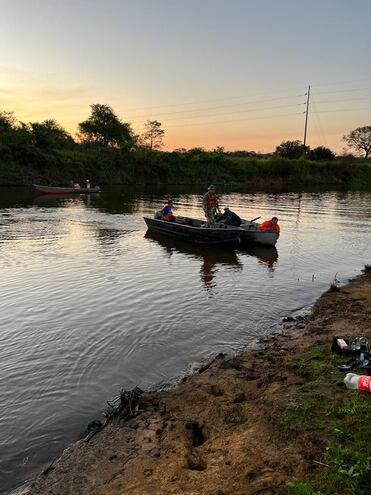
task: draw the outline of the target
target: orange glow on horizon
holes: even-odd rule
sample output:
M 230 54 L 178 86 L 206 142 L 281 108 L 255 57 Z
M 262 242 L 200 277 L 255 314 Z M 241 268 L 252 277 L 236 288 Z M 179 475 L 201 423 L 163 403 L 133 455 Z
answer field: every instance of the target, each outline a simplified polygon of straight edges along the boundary
M 178 148 L 188 149 L 198 147 L 210 150 L 222 145 L 227 151 L 242 150 L 266 153 L 272 152 L 283 140 L 303 140 L 304 115 L 300 114 L 280 117 L 267 117 L 255 110 L 244 119 L 223 122 L 217 115 L 215 125 L 206 114 L 207 121 L 203 125 L 202 120 L 189 118 L 186 109 L 185 116 L 186 121 L 183 125 L 181 114 L 178 121 L 172 117 L 167 122 L 166 118 L 159 118 L 165 131 L 163 151 L 171 151 Z M 90 111 L 89 105 L 94 101 L 108 101 L 104 94 L 94 95 L 94 90 L 76 86 L 62 88 L 56 85 L 36 84 L 27 86 L 20 84 L 11 86 L 10 82 L 0 87 L 0 97 L 2 101 L 2 110 L 13 111 L 17 120 L 24 122 L 42 121 L 51 118 L 56 119 L 75 138 L 79 122 L 87 118 Z M 336 114 L 323 115 L 320 123 L 318 117 L 310 108 L 309 117 L 308 144 L 312 147 L 327 146 L 337 153 L 342 153 L 344 146 L 340 138 L 350 130 L 361 125 L 367 125 L 367 111 L 359 113 L 346 113 L 339 118 Z M 116 109 L 126 108 L 117 98 L 111 105 L 122 120 L 130 122 L 130 119 L 125 119 L 125 113 Z M 144 125 L 132 121 L 132 128 L 139 134 Z M 236 111 L 236 104 L 232 104 L 232 112 Z M 131 101 L 129 108 L 135 106 L 135 102 Z M 156 110 L 152 111 L 154 120 L 156 117 Z

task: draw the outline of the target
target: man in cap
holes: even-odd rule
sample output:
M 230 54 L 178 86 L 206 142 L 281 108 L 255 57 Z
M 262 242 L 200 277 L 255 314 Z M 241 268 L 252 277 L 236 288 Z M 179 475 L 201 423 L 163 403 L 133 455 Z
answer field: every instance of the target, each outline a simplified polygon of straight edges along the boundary
M 214 185 L 210 185 L 206 193 L 203 198 L 203 207 L 208 224 L 209 227 L 216 227 L 215 215 L 216 211 L 220 212 L 218 201 L 216 194 L 216 189 Z
M 224 213 L 220 216 L 218 221 L 221 224 L 225 225 L 229 225 L 238 227 L 241 225 L 242 221 L 241 219 L 237 214 L 230 210 L 229 206 L 225 204 L 224 209 Z

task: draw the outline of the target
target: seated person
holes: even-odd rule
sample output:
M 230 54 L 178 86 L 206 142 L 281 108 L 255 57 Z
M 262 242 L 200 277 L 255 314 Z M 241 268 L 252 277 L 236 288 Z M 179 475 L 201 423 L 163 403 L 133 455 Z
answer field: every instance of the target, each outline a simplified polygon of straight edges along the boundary
M 81 187 L 79 183 L 74 183 L 73 188 L 76 189 L 81 189 Z
M 175 222 L 175 217 L 172 212 L 173 203 L 170 199 L 161 211 L 161 219 L 166 221 Z
M 267 220 L 260 224 L 259 230 L 262 231 L 276 231 L 278 234 L 279 237 L 280 231 L 280 227 L 278 224 L 278 218 L 273 216 L 271 220 Z
M 235 226 L 237 227 L 241 225 L 241 218 L 235 213 L 230 210 L 228 205 L 227 204 L 224 208 L 224 212 L 223 214 L 218 216 L 218 222 L 219 224 Z

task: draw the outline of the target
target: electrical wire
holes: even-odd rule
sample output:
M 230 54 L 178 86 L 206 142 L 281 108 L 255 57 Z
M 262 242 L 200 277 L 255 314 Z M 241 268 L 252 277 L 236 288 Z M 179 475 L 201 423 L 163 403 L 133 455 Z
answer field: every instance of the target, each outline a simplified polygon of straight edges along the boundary
M 371 113 L 371 108 L 367 108 L 364 107 L 360 108 L 353 108 L 345 109 L 327 110 L 316 112 L 319 113 L 331 113 L 340 112 L 357 111 L 367 111 Z
M 320 87 L 337 86 L 342 85 L 355 84 L 363 82 L 370 82 L 371 80 L 371 78 L 365 78 L 356 80 L 336 81 L 327 83 L 323 83 L 318 85 L 314 83 L 311 87 Z
M 369 88 L 357 88 L 341 90 L 329 91 L 322 91 L 318 92 L 314 91 L 315 96 L 316 95 L 325 94 L 344 93 L 349 92 L 366 91 L 370 91 L 371 89 L 371 87 L 367 87 Z
M 161 116 L 190 113 L 198 112 L 202 112 L 219 109 L 223 108 L 227 108 L 244 105 L 251 105 L 273 101 L 277 101 L 287 99 L 303 97 L 306 95 L 304 94 L 299 94 L 293 95 L 288 96 L 271 98 L 267 99 L 251 101 L 250 102 L 238 103 L 230 105 L 222 105 L 214 107 L 208 107 L 200 109 L 182 110 L 180 111 L 168 112 L 157 114 L 157 118 L 161 118 Z M 128 117 L 128 118 L 135 119 L 147 118 L 150 115 L 146 114 L 147 115 L 140 115 Z
M 335 103 L 342 102 L 356 101 L 367 100 L 371 100 L 371 95 L 370 95 L 366 97 L 352 98 L 346 99 L 328 100 L 320 100 L 316 102 L 319 104 Z
M 263 111 L 275 109 L 286 108 L 301 106 L 305 105 L 305 103 L 299 103 L 301 104 L 284 105 L 272 106 L 263 108 L 240 110 L 229 112 L 220 112 L 213 114 L 204 115 L 200 115 L 181 117 L 177 117 L 169 118 L 165 119 L 165 122 L 172 121 L 195 119 L 204 118 L 216 117 L 225 115 L 229 115 L 246 113 L 250 112 Z
M 327 147 L 327 142 L 324 131 L 323 130 L 319 115 L 318 114 L 317 110 L 317 106 L 314 98 L 312 96 L 311 100 L 312 108 L 312 113 L 314 116 L 314 121 L 315 121 L 320 135 L 322 139 L 322 144 Z
M 128 108 L 127 111 L 131 111 L 142 110 L 162 108 L 174 107 L 194 105 L 201 105 L 213 102 L 224 101 L 229 101 L 239 99 L 244 99 L 248 96 L 246 94 L 238 96 L 226 98 L 220 98 L 205 100 L 201 100 L 190 102 L 179 103 L 175 103 L 163 105 L 150 106 L 140 107 L 136 107 Z M 255 93 L 255 95 L 266 95 L 269 91 L 265 91 L 266 92 Z M 286 98 L 287 96 L 282 97 Z M 298 95 L 301 96 L 302 94 Z
M 174 103 L 167 104 L 161 105 L 154 105 L 139 107 L 130 107 L 125 110 L 129 112 L 140 110 L 149 110 L 163 108 L 175 107 L 179 107 L 193 105 L 202 105 L 213 102 L 218 102 L 235 100 L 242 99 L 246 98 L 246 93 L 245 95 L 233 96 L 226 98 L 217 98 L 205 100 L 198 100 L 190 102 Z M 331 86 L 338 86 L 342 84 L 354 84 L 362 82 L 370 82 L 371 78 L 363 78 L 365 79 L 352 80 L 340 81 L 336 81 L 328 83 L 316 84 L 311 85 L 311 91 L 315 90 L 317 94 L 321 94 L 337 92 L 359 91 L 371 89 L 371 88 L 354 88 L 341 90 L 337 90 L 323 91 L 317 92 L 315 88 L 319 88 Z M 268 93 L 268 91 L 264 91 L 266 92 L 254 93 L 256 95 L 264 95 Z
M 206 122 L 196 123 L 176 124 L 176 125 L 167 126 L 167 128 L 182 127 L 194 126 L 198 126 L 202 125 L 202 126 L 219 124 L 221 123 L 225 124 L 235 122 L 240 122 L 258 120 L 262 120 L 266 119 L 286 117 L 289 116 L 302 115 L 306 112 L 297 112 L 295 113 L 279 114 L 275 115 L 267 116 L 256 117 L 240 119 L 236 119 L 217 121 Z

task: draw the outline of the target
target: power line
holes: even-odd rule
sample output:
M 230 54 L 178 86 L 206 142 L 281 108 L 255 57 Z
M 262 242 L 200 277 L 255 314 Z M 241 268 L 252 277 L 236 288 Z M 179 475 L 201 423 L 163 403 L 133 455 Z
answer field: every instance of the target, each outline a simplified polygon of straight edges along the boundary
M 161 105 L 153 105 L 138 107 L 130 107 L 126 109 L 129 113 L 130 111 L 145 110 L 149 110 L 161 108 L 178 107 L 193 105 L 201 105 L 213 102 L 224 101 L 228 101 L 242 99 L 246 98 L 246 93 L 245 95 L 233 96 L 226 98 L 218 98 L 203 100 L 205 99 L 188 102 L 172 103 Z M 338 81 L 314 85 L 315 88 L 319 88 L 331 86 L 338 86 L 341 84 L 355 84 L 361 82 L 367 82 L 371 81 L 371 78 L 366 78 L 362 79 L 354 80 Z M 335 92 L 355 91 L 367 89 L 371 88 L 360 88 L 356 89 L 328 91 L 330 93 Z M 257 95 L 264 95 L 269 93 L 268 89 L 267 91 L 262 92 L 253 94 Z M 317 94 L 324 93 L 328 92 L 326 90 L 325 92 L 315 93 Z
M 319 115 L 318 115 L 316 102 L 312 94 L 312 106 L 313 110 L 314 120 L 315 121 L 320 134 L 321 135 L 323 144 L 327 147 L 327 142 L 324 131 L 323 130 Z
M 364 78 L 364 79 L 340 81 L 336 81 L 327 83 L 323 83 L 318 85 L 314 84 L 314 87 L 318 87 L 335 86 L 351 84 L 354 84 L 362 82 L 371 81 L 371 78 Z
M 369 100 L 371 99 L 371 95 L 370 95 L 366 97 L 354 98 L 346 99 L 328 100 L 320 100 L 316 102 L 318 103 L 332 103 L 345 102 L 354 101 Z
M 203 112 L 223 108 L 227 108 L 244 105 L 250 105 L 269 102 L 272 101 L 276 101 L 280 100 L 296 98 L 305 96 L 305 94 L 297 94 L 288 96 L 265 99 L 233 104 L 229 105 L 222 105 L 214 107 L 208 107 L 200 109 L 183 110 L 179 111 L 161 113 L 157 115 L 159 119 L 162 116 L 169 115 L 190 113 L 199 112 Z M 149 117 L 149 114 L 143 115 L 131 116 L 132 119 L 138 119 L 145 118 Z
M 255 105 L 261 103 L 305 96 L 301 94 L 302 95 L 296 95 L 259 100 L 229 105 L 223 105 L 215 107 L 211 107 L 203 109 L 195 110 L 168 112 L 162 115 L 176 115 L 180 114 L 185 116 L 167 118 L 163 119 L 167 122 L 172 121 L 180 121 L 184 120 L 216 117 L 226 115 L 240 114 L 250 112 L 265 111 L 273 109 L 295 107 L 305 105 L 306 102 L 287 105 L 281 105 L 265 107 L 249 108 L 244 110 L 240 110 L 228 112 L 221 112 L 205 115 L 194 115 L 195 112 L 205 112 L 209 110 L 230 107 L 245 105 Z M 371 95 L 367 97 L 330 100 L 317 100 L 317 104 L 336 103 L 341 102 L 356 101 L 369 100 L 371 99 Z M 191 115 L 183 115 L 191 112 Z
M 356 111 L 366 111 L 371 112 L 371 108 L 367 108 L 364 107 L 360 108 L 353 108 L 345 109 L 327 110 L 316 112 L 319 113 L 328 113 L 339 112 Z
M 303 115 L 303 112 L 297 112 L 295 113 L 279 114 L 268 116 L 254 117 L 250 118 L 238 119 L 227 120 L 217 121 L 206 122 L 194 123 L 179 124 L 168 126 L 168 128 L 181 127 L 196 126 L 205 125 L 213 125 L 223 123 L 223 124 L 235 122 L 242 122 L 254 120 L 261 120 L 274 118 L 291 116 L 298 115 Z
M 310 85 L 308 85 L 307 98 L 306 104 L 305 119 L 304 137 L 303 142 L 303 153 L 305 158 L 306 150 L 306 139 L 307 135 L 308 115 L 309 111 L 310 93 L 310 89 L 311 89 Z
M 131 111 L 142 110 L 162 108 L 174 107 L 205 104 L 210 102 L 227 101 L 239 99 L 243 99 L 247 97 L 247 94 L 238 96 L 226 98 L 220 98 L 205 100 L 200 100 L 191 102 L 175 103 L 162 105 L 150 106 L 140 107 L 128 108 L 127 111 Z M 268 94 L 268 91 L 264 91 L 266 92 L 255 93 L 255 95 L 264 95 Z
M 194 119 L 216 117 L 225 115 L 229 115 L 246 113 L 250 112 L 263 111 L 275 109 L 286 108 L 301 106 L 305 105 L 305 103 L 298 103 L 300 104 L 282 105 L 272 106 L 254 109 L 240 110 L 229 112 L 219 112 L 214 114 L 189 116 L 183 117 L 179 117 L 169 118 L 165 119 L 165 122 L 177 120 L 181 120 Z
M 323 94 L 344 93 L 347 92 L 368 91 L 371 91 L 371 87 L 367 87 L 369 88 L 355 88 L 342 90 L 328 91 L 314 92 L 316 95 Z

